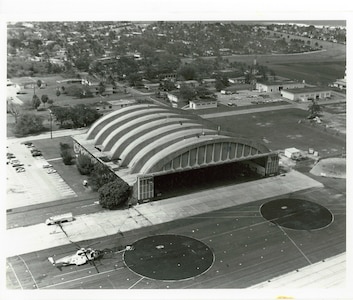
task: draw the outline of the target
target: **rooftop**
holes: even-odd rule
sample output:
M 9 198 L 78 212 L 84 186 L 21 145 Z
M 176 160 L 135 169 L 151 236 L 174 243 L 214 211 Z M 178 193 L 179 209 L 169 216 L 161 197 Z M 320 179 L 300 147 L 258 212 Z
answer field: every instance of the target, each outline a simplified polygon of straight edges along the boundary
M 295 94 L 308 93 L 317 92 L 330 91 L 332 90 L 328 87 L 306 87 L 304 88 L 288 89 L 284 91 L 287 92 Z

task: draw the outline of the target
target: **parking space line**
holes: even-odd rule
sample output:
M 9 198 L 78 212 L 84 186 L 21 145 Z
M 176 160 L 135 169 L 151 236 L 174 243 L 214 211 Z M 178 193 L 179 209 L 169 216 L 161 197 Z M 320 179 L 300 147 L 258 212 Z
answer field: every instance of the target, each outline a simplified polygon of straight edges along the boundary
M 28 271 L 33 281 L 36 288 L 38 288 L 37 282 L 36 281 L 34 277 L 33 276 L 33 275 L 25 261 L 24 261 L 20 255 L 17 256 L 19 257 L 26 267 L 26 268 Z
M 131 286 L 127 289 L 129 289 L 133 288 L 135 286 L 146 277 L 141 277 L 140 279 Z
M 309 259 L 304 253 L 297 245 L 294 241 L 281 226 L 277 226 L 285 235 L 292 243 L 304 257 L 309 263 L 311 266 L 312 262 Z
M 21 290 L 23 290 L 23 287 L 18 277 L 17 276 L 17 275 L 13 267 L 12 268 L 12 264 L 8 262 L 8 264 L 12 271 L 16 279 L 20 286 Z

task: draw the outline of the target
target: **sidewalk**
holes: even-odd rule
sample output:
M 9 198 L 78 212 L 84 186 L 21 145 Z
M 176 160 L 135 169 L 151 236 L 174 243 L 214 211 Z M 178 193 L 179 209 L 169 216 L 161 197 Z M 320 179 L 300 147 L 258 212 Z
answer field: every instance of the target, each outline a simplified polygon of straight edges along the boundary
M 296 171 L 292 171 L 283 176 L 266 178 L 253 182 L 249 182 L 232 186 L 222 187 L 154 202 L 138 205 L 129 209 L 114 211 L 107 211 L 100 213 L 76 216 L 76 220 L 62 225 L 72 241 L 77 242 L 115 234 L 179 219 L 230 207 L 262 199 L 281 195 L 315 187 L 322 187 L 322 184 Z M 43 223 L 37 225 L 7 230 L 5 239 L 7 243 L 5 250 L 6 257 L 45 249 L 71 243 L 58 226 L 48 226 Z
M 346 288 L 345 284 L 346 278 L 346 253 L 343 253 L 336 256 L 326 259 L 323 261 L 310 265 L 296 271 L 291 272 L 262 283 L 257 284 L 249 288 L 252 289 L 277 289 L 281 288 L 286 289 L 311 288 L 324 288 L 328 289 L 335 288 Z

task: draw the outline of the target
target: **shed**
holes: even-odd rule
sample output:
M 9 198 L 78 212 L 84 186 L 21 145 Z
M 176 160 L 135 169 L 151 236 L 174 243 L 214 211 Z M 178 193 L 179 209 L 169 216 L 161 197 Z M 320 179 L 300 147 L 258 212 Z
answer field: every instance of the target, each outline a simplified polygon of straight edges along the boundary
M 301 153 L 302 152 L 298 149 L 293 147 L 294 148 L 289 148 L 285 149 L 284 155 L 287 157 L 292 159 L 300 157 Z

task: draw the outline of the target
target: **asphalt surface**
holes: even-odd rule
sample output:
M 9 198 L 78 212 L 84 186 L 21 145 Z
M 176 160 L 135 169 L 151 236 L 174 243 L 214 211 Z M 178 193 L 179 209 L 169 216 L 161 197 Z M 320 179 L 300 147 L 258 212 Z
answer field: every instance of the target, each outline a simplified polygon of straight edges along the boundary
M 283 228 L 265 219 L 259 211 L 262 204 L 280 197 L 261 200 L 157 225 L 143 228 L 94 240 L 80 242 L 79 247 L 86 247 L 90 244 L 100 242 L 93 247 L 100 249 L 113 250 L 96 263 L 99 274 L 94 265 L 74 266 L 64 267 L 61 271 L 50 264 L 47 258 L 52 255 L 57 259 L 76 252 L 77 245 L 72 244 L 7 258 L 7 288 L 12 289 L 78 289 L 82 288 L 93 289 L 120 289 L 179 288 L 195 289 L 204 288 L 245 288 L 271 279 L 277 276 L 308 266 L 332 256 L 345 252 L 346 248 L 345 238 L 346 228 L 345 197 L 339 195 L 330 189 L 324 188 L 313 188 L 286 196 L 298 199 L 305 199 L 319 204 L 330 210 L 334 217 L 334 221 L 327 227 L 317 230 L 295 230 Z M 134 272 L 125 265 L 122 249 L 127 245 L 131 245 L 144 238 L 163 234 L 174 234 L 193 238 L 207 245 L 213 252 L 215 259 L 211 267 L 204 274 L 184 280 L 167 281 L 150 279 Z

